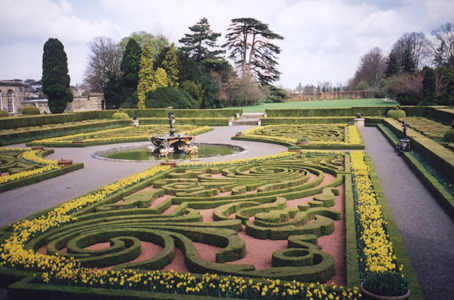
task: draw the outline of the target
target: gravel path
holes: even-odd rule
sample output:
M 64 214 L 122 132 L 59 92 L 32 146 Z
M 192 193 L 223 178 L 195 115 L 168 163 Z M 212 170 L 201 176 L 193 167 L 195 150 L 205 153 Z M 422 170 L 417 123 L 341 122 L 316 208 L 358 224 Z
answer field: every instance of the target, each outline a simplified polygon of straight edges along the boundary
M 424 186 L 410 168 L 387 141 L 377 128 L 373 127 L 361 128 L 361 133 L 366 146 L 366 150 L 371 158 L 400 233 L 416 274 L 424 296 L 425 300 L 454 299 L 454 222 L 443 209 L 434 196 Z

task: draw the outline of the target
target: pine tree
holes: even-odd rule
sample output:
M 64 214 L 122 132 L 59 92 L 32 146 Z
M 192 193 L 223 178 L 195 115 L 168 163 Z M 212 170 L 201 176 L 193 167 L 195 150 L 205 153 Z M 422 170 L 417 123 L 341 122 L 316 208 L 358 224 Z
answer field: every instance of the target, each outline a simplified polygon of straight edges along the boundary
M 415 72 L 415 68 L 416 70 L 415 64 L 411 50 L 408 46 L 403 53 L 402 62 L 402 71 L 406 72 L 410 74 L 416 73 Z
M 176 49 L 174 43 L 172 43 L 169 49 L 166 54 L 165 59 L 162 64 L 167 75 L 168 79 L 168 86 L 173 87 L 177 87 L 179 86 L 178 77 L 179 73 L 178 64 L 178 59 Z
M 165 70 L 161 68 L 158 68 L 155 73 L 155 84 L 156 88 L 163 87 L 168 87 L 168 79 L 167 74 Z
M 197 63 L 202 63 L 205 59 L 217 57 L 220 54 L 226 52 L 222 50 L 209 50 L 210 48 L 214 48 L 218 47 L 216 43 L 217 38 L 221 36 L 221 33 L 215 33 L 211 30 L 207 18 L 202 18 L 198 23 L 193 26 L 188 28 L 194 33 L 190 34 L 185 34 L 186 37 L 179 40 L 180 43 L 184 44 L 184 46 L 180 48 L 183 52 L 188 53 L 191 57 L 195 59 Z
M 68 102 L 72 102 L 73 98 L 72 92 L 70 86 L 70 78 L 68 74 L 67 56 L 64 50 L 64 47 L 58 39 L 51 38 L 44 44 L 43 61 L 42 92 L 47 95 L 49 108 L 52 113 L 62 113 L 66 108 Z
M 435 72 L 432 68 L 428 67 L 424 67 L 423 70 L 424 74 L 424 78 L 422 83 L 423 85 L 422 91 L 423 95 L 422 101 L 421 105 L 436 105 L 438 101 L 438 98 L 436 92 L 436 76 Z
M 155 73 L 153 69 L 152 54 L 150 46 L 146 43 L 141 54 L 140 66 L 140 70 L 138 75 L 139 79 L 138 85 L 137 87 L 138 103 L 137 107 L 140 109 L 146 109 L 145 101 L 146 97 L 146 93 L 151 90 L 156 90 L 155 77 Z
M 399 72 L 399 68 L 398 63 L 397 56 L 394 51 L 391 51 L 391 53 L 389 55 L 387 63 L 387 68 L 385 71 L 385 78 L 388 78 L 392 76 L 397 74 Z

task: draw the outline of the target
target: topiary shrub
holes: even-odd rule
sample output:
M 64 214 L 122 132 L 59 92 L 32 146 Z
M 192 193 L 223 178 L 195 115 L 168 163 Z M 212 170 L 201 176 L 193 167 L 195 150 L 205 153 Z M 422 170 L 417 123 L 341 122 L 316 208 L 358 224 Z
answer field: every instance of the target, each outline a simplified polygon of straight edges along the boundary
M 294 145 L 293 146 L 289 146 L 288 149 L 288 150 L 293 151 L 302 149 L 298 146 Z
M 40 111 L 38 107 L 34 106 L 30 106 L 32 105 L 23 107 L 22 112 L 23 115 L 31 115 L 40 114 Z
M 407 116 L 406 115 L 405 111 L 398 109 L 400 108 L 395 108 L 397 109 L 389 110 L 387 113 L 387 117 L 395 119 L 403 118 Z
M 451 124 L 451 126 L 452 128 L 447 131 L 444 136 L 444 142 L 450 142 L 450 143 L 454 142 L 454 120 Z
M 112 119 L 128 119 L 130 118 L 128 114 L 126 113 L 120 108 L 119 110 L 112 115 Z
M 0 118 L 7 117 L 9 116 L 9 113 L 8 112 L 4 110 L 0 110 Z

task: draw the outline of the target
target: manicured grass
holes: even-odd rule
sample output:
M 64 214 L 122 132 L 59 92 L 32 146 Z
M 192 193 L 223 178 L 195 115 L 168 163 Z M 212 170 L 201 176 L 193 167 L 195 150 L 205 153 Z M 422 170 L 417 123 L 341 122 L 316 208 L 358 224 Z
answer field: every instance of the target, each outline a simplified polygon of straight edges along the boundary
M 329 100 L 307 101 L 297 101 L 278 103 L 268 103 L 252 106 L 239 107 L 246 113 L 253 112 L 265 112 L 265 109 L 279 108 L 286 109 L 302 109 L 325 108 L 346 108 L 353 107 L 376 106 L 388 106 L 397 105 L 397 102 L 393 102 L 385 101 L 382 99 L 349 99 L 347 100 Z

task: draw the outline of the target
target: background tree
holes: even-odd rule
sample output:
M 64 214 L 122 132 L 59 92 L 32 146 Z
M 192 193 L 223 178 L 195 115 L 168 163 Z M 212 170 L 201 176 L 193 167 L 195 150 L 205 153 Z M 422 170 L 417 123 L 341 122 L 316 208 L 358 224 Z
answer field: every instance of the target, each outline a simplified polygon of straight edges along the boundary
M 91 91 L 96 92 L 103 92 L 103 91 L 108 80 L 108 75 L 115 76 L 119 76 L 121 71 L 120 69 L 120 65 L 122 54 L 117 44 L 112 39 L 104 37 L 96 37 L 93 41 L 89 42 L 88 46 L 90 50 L 90 54 L 88 56 L 88 65 L 85 71 L 85 75 L 84 82 L 90 85 Z
M 397 56 L 395 52 L 396 51 L 391 51 L 388 57 L 386 70 L 385 71 L 385 78 L 388 78 L 392 76 L 397 74 L 399 72 L 399 68 L 398 63 Z
M 406 49 L 405 50 L 402 59 L 402 71 L 408 73 L 408 74 L 412 74 L 415 73 L 416 69 L 415 61 L 414 61 L 411 50 L 412 49 L 408 48 Z
M 139 80 L 140 63 L 142 50 L 138 43 L 134 39 L 130 39 L 123 54 L 123 58 L 121 64 L 121 74 L 122 80 L 119 81 L 124 85 L 126 99 L 123 101 L 127 101 L 126 107 L 136 107 L 137 100 L 137 93 L 136 93 Z
M 243 80 L 247 78 L 254 78 L 261 86 L 270 85 L 279 79 L 280 73 L 277 69 L 278 64 L 276 55 L 280 53 L 280 48 L 271 42 L 274 40 L 282 40 L 283 37 L 271 31 L 266 24 L 252 18 L 239 18 L 237 19 L 232 19 L 232 23 L 228 29 L 229 33 L 226 36 L 227 41 L 225 45 L 230 52 L 230 57 L 235 63 L 241 73 L 240 75 Z
M 386 67 L 386 60 L 382 53 L 380 48 L 376 47 L 361 57 L 360 62 L 354 77 L 350 84 L 352 89 L 356 87 L 360 81 L 365 81 L 369 87 L 374 88 L 378 88 L 380 82 L 384 75 Z
M 173 87 L 177 87 L 179 86 L 178 77 L 179 73 L 178 64 L 178 59 L 175 46 L 173 42 L 166 54 L 165 58 L 162 64 L 163 67 L 166 72 L 168 80 L 168 86 Z
M 134 39 L 141 48 L 142 48 L 147 44 L 150 46 L 152 57 L 155 58 L 161 50 L 169 46 L 169 42 L 167 37 L 160 33 L 156 34 L 149 33 L 145 31 L 137 31 L 139 32 L 134 32 L 128 37 L 122 39 L 119 44 L 120 49 L 124 52 L 128 43 L 130 39 Z
M 454 105 L 454 68 L 445 66 L 441 66 L 436 69 L 437 78 L 440 83 L 439 85 L 441 89 L 439 96 L 439 104 L 444 105 L 448 105 L 450 106 Z
M 49 108 L 52 113 L 62 113 L 66 108 L 68 102 L 72 102 L 73 98 L 72 92 L 70 86 L 70 76 L 68 75 L 67 56 L 64 50 L 63 44 L 57 39 L 51 38 L 44 44 L 43 62 L 42 91 L 47 95 Z
M 411 33 L 407 33 L 403 34 L 397 42 L 393 46 L 392 50 L 396 55 L 398 63 L 399 71 L 406 67 L 408 72 L 413 73 L 417 70 L 421 69 L 427 60 L 430 54 L 427 42 L 423 33 L 418 33 L 415 32 Z M 410 72 L 412 68 L 410 68 L 414 66 L 414 70 Z M 411 58 L 411 62 L 410 63 L 409 58 Z
M 432 39 L 430 39 L 428 44 L 432 54 L 434 64 L 437 66 L 448 66 L 454 69 L 454 23 L 449 23 L 441 25 L 438 29 L 431 31 Z
M 166 71 L 162 68 L 158 68 L 155 73 L 155 82 L 156 88 L 163 87 L 167 87 L 168 85 L 168 77 Z
M 435 72 L 432 68 L 428 67 L 424 67 L 423 71 L 424 73 L 424 78 L 422 82 L 422 100 L 421 104 L 424 105 L 436 105 L 438 101 L 438 99 L 436 91 L 436 76 Z
M 156 89 L 155 78 L 155 73 L 153 69 L 153 65 L 151 49 L 149 45 L 145 44 L 141 55 L 140 66 L 140 70 L 138 74 L 139 80 L 137 88 L 138 103 L 137 106 L 140 109 L 145 109 L 146 107 L 145 103 L 146 95 L 148 91 Z
M 189 27 L 192 33 L 186 34 L 184 38 L 183 38 L 178 41 L 185 46 L 179 48 L 185 53 L 192 57 L 197 63 L 201 63 L 208 58 L 212 59 L 218 57 L 217 56 L 226 52 L 223 50 L 209 50 L 212 48 L 217 48 L 216 42 L 217 38 L 221 36 L 221 33 L 214 33 L 211 29 L 207 19 L 203 17 L 200 21 L 193 26 Z

